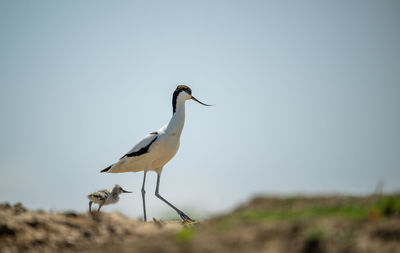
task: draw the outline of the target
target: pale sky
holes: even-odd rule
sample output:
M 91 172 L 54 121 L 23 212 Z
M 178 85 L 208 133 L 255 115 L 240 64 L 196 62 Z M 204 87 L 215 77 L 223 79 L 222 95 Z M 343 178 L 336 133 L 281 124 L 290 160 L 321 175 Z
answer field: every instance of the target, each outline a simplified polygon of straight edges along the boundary
M 0 1 L 0 202 L 23 202 L 28 208 L 60 211 L 67 210 L 86 211 L 88 202 L 86 195 L 95 190 L 112 187 L 116 183 L 135 193 L 123 195 L 117 205 L 103 208 L 106 212 L 117 210 L 132 217 L 142 217 L 140 189 L 144 173 L 100 174 L 99 170 L 116 161 L 144 136 L 166 124 L 172 115 L 172 94 L 178 83 L 191 86 L 194 97 L 216 106 L 204 107 L 190 100 L 186 104 L 186 121 L 177 155 L 164 167 L 160 188 L 161 194 L 188 214 L 200 217 L 230 209 L 257 194 L 317 194 L 324 193 L 367 194 L 372 192 L 379 181 L 384 182 L 384 190 L 388 192 L 400 190 L 400 1 L 105 1 Z M 154 196 L 156 173 L 149 173 L 146 184 L 148 217 L 165 214 L 169 207 Z

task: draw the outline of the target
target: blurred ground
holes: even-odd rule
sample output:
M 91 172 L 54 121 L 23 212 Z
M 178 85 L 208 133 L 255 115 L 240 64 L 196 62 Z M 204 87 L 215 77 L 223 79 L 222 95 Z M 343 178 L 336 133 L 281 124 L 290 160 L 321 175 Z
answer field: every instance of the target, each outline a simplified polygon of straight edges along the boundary
M 183 224 L 179 221 L 159 221 L 146 223 L 126 217 L 118 213 L 104 213 L 92 216 L 87 214 L 67 213 L 52 213 L 26 210 L 21 204 L 11 205 L 6 203 L 0 205 L 0 252 L 167 252 L 400 252 L 400 195 L 376 195 L 365 197 L 336 196 L 314 197 L 278 197 L 264 196 L 255 198 L 230 213 L 194 224 Z

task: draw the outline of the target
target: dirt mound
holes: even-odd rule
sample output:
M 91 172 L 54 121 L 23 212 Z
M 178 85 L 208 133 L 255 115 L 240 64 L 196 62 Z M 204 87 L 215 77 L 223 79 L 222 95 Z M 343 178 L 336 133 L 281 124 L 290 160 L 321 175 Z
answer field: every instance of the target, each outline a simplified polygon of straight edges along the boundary
M 27 210 L 20 204 L 12 206 L 8 204 L 0 204 L 0 252 L 74 252 L 78 251 L 89 252 L 262 252 L 400 252 L 400 196 L 389 196 L 355 197 L 338 196 L 318 197 L 257 197 L 228 214 L 213 218 L 197 224 L 183 224 L 179 221 L 160 222 L 160 221 L 146 223 L 126 217 L 118 213 L 94 215 L 71 213 L 51 213 Z
M 41 211 L 29 211 L 20 204 L 12 206 L 9 204 L 0 204 L 0 252 L 52 252 L 86 250 L 99 247 L 105 244 L 117 244 L 122 242 L 128 238 L 144 238 L 158 236 L 165 234 L 176 233 L 182 226 L 180 222 L 167 222 L 160 226 L 152 222 L 147 223 L 129 218 L 118 213 L 101 213 L 97 215 L 81 214 L 72 212 L 60 213 L 49 213 Z

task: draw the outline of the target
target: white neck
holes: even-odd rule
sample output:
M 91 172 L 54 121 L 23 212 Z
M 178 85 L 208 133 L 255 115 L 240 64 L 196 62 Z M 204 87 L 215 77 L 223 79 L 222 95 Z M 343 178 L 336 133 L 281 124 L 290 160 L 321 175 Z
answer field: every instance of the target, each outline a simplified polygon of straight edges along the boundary
M 184 126 L 185 116 L 185 101 L 179 101 L 176 106 L 176 110 L 172 117 L 167 126 L 166 132 L 169 134 L 175 135 L 176 133 L 179 137 L 181 134 Z

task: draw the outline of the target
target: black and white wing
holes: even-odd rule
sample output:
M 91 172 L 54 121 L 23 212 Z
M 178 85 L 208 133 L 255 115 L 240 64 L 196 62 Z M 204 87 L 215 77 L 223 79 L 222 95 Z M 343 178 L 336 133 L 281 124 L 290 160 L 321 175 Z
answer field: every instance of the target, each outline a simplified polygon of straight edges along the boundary
M 153 132 L 146 136 L 137 144 L 126 154 L 122 157 L 119 159 L 123 159 L 125 157 L 130 157 L 139 156 L 143 154 L 148 153 L 150 146 L 155 142 L 158 137 L 158 136 L 157 132 Z
M 153 132 L 147 135 L 137 144 L 128 152 L 123 156 L 119 159 L 121 160 L 125 158 L 136 157 L 140 156 L 149 152 L 150 146 L 157 140 L 158 136 L 157 132 Z M 107 172 L 111 169 L 114 164 L 100 171 L 103 172 Z

